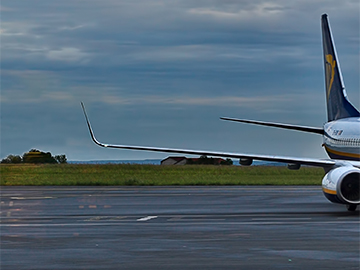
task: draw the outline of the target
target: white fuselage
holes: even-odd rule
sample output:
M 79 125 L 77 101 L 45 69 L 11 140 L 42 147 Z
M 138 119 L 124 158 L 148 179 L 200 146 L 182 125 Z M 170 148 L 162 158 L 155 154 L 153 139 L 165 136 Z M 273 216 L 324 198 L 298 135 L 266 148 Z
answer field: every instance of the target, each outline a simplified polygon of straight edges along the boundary
M 333 121 L 329 122 L 324 125 L 324 145 L 327 152 L 330 158 L 334 159 L 351 160 L 360 161 L 360 117 L 353 117 L 351 118 L 346 118 Z

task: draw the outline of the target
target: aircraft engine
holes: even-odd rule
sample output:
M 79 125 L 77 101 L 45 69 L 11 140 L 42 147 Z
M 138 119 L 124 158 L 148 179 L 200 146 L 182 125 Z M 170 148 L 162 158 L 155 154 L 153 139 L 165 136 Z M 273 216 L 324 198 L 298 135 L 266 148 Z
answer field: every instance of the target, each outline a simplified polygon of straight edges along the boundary
M 336 168 L 328 172 L 324 177 L 322 181 L 323 192 L 327 198 L 332 202 L 346 204 L 351 204 L 353 205 L 360 204 L 360 169 L 353 167 L 349 166 L 345 166 Z

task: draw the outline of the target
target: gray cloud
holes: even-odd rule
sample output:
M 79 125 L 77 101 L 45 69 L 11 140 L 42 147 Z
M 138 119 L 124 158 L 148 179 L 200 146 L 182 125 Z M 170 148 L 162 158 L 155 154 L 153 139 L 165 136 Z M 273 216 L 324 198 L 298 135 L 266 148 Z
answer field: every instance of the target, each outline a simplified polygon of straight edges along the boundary
M 314 125 L 321 125 L 325 118 L 320 23 L 320 15 L 326 11 L 329 15 L 349 97 L 359 107 L 359 1 L 230 1 L 179 1 L 94 1 L 67 0 L 59 2 L 38 0 L 34 1 L 7 1 L 2 3 L 2 72 L 1 85 L 2 143 L 1 156 L 22 152 L 34 147 L 45 147 L 66 152 L 70 159 L 94 159 L 124 157 L 147 157 L 160 155 L 144 153 L 105 151 L 92 145 L 87 135 L 79 105 L 80 100 L 86 102 L 102 136 L 112 142 L 118 142 L 117 134 L 124 134 L 123 141 L 150 145 L 171 146 L 178 143 L 185 147 L 231 150 L 240 139 L 248 142 L 242 147 L 249 152 L 292 154 L 308 155 L 303 146 L 310 140 L 310 145 L 318 144 L 318 138 L 301 137 L 295 147 L 292 133 L 284 135 L 272 130 L 251 128 L 241 125 L 227 125 L 217 119 L 222 115 Z M 254 138 L 261 138 L 258 132 L 274 138 L 260 146 Z M 27 132 L 30 126 L 42 132 Z M 315 154 L 322 155 L 322 150 L 319 146 Z M 228 138 L 225 143 L 221 139 L 225 133 Z

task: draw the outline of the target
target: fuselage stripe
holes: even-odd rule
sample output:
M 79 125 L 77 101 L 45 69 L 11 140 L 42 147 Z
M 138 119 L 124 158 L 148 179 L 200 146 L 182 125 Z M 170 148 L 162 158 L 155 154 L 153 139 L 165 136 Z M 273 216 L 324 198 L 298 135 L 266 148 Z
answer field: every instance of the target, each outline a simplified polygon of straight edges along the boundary
M 331 149 L 325 145 L 325 147 L 326 151 L 336 155 L 347 157 L 350 157 L 360 159 L 360 154 L 352 153 L 350 153 L 342 152 Z
M 327 189 L 323 187 L 323 191 L 326 193 L 330 194 L 335 195 L 338 193 L 334 190 Z

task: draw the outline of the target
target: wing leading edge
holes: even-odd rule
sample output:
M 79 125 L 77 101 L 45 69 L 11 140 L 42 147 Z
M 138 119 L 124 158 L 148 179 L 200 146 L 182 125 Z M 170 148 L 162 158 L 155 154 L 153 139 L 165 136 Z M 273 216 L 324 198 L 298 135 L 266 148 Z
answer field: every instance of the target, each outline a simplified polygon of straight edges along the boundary
M 183 154 L 198 155 L 202 155 L 233 158 L 246 159 L 266 161 L 275 162 L 296 164 L 313 166 L 325 168 L 331 167 L 337 164 L 334 160 L 313 159 L 309 158 L 288 157 L 284 156 L 264 155 L 251 154 L 239 153 L 221 152 L 202 150 L 198 150 L 180 149 L 172 148 L 150 147 L 144 146 L 124 145 L 106 144 L 98 141 L 95 136 L 86 112 L 85 107 L 82 102 L 81 104 L 85 117 L 91 137 L 94 143 L 102 147 L 108 148 L 112 148 L 132 150 L 137 150 L 158 152 L 173 153 Z

